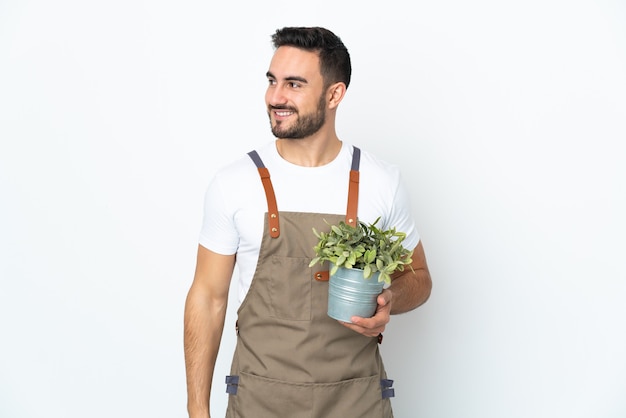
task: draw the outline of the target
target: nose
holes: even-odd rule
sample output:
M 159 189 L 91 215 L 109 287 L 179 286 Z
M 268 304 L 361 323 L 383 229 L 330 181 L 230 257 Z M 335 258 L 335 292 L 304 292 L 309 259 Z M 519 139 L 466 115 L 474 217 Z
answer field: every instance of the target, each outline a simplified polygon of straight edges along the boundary
M 284 89 L 278 85 L 271 85 L 267 87 L 266 96 L 266 104 L 273 106 L 283 105 L 287 103 L 287 99 L 284 93 Z

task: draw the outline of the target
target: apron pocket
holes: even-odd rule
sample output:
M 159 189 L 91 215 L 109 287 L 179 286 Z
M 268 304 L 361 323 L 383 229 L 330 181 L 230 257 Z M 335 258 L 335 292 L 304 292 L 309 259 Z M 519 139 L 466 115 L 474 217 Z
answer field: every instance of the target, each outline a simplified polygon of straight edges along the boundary
M 379 375 L 362 378 L 352 379 L 340 382 L 325 384 L 316 384 L 314 391 L 314 412 L 312 416 L 317 418 L 328 417 L 340 417 L 381 418 L 385 417 L 383 410 L 391 409 L 383 406 L 390 406 L 390 399 L 383 399 L 381 388 L 381 381 Z
M 259 418 L 263 417 L 274 418 L 312 418 L 311 412 L 313 403 L 312 391 L 310 385 L 296 384 L 262 377 L 245 373 L 240 373 L 237 394 L 229 396 L 228 418 Z
M 279 319 L 311 321 L 311 300 L 312 282 L 308 265 L 310 259 L 304 258 L 271 256 L 271 273 L 269 291 L 271 316 Z
M 318 418 L 341 417 L 380 418 L 384 417 L 383 411 L 390 411 L 389 400 L 382 397 L 380 379 L 380 375 L 329 383 L 299 383 L 289 382 L 257 376 L 242 372 L 239 377 L 239 383 L 236 395 L 229 396 L 228 418 L 258 418 L 262 417 L 283 418 Z

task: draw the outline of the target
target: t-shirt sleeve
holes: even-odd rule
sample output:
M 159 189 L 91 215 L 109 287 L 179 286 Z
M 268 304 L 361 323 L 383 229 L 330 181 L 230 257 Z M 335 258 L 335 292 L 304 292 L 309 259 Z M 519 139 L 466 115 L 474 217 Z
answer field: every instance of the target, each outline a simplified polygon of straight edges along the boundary
M 234 221 L 234 215 L 228 206 L 228 201 L 225 197 L 219 176 L 215 176 L 207 188 L 205 194 L 202 226 L 199 235 L 199 244 L 208 249 L 214 252 L 225 255 L 231 255 L 236 253 L 239 245 L 239 236 L 236 229 Z
M 418 244 L 420 240 L 420 236 L 413 215 L 410 196 L 407 188 L 402 179 L 402 175 L 398 174 L 398 179 L 396 191 L 394 195 L 389 222 L 387 227 L 396 227 L 397 231 L 405 232 L 407 234 L 403 244 L 404 247 L 410 250 L 414 249 Z

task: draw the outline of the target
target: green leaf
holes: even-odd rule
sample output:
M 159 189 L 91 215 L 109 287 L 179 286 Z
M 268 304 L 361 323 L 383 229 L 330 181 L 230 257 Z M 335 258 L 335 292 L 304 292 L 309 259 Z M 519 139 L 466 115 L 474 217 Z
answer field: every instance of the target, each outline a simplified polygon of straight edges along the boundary
M 325 221 L 329 228 L 328 231 L 319 231 L 313 228 L 313 233 L 317 238 L 317 243 L 313 248 L 315 255 L 308 266 L 327 261 L 332 263 L 331 271 L 336 271 L 339 266 L 359 268 L 364 270 L 364 276 L 370 277 L 376 272 L 381 271 L 380 281 L 390 282 L 390 275 L 395 271 L 403 271 L 405 263 L 410 265 L 412 252 L 405 249 L 401 244 L 407 235 L 394 227 L 384 230 L 376 225 L 382 220 L 378 217 L 375 222 L 369 225 L 361 221 L 354 227 L 341 221 L 334 226 Z
M 372 277 L 370 276 L 373 274 L 372 270 L 371 265 L 367 264 L 367 266 L 366 264 L 363 270 L 364 276 L 366 278 Z
M 340 236 L 343 236 L 343 232 L 338 226 L 334 225 L 332 225 L 331 228 L 333 233 L 334 233 Z

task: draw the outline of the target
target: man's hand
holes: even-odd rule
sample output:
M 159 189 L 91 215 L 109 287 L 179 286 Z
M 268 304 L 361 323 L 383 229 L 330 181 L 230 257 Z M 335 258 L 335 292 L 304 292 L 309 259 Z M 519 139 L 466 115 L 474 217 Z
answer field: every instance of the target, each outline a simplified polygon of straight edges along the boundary
M 351 319 L 352 323 L 349 323 L 340 321 L 343 325 L 363 335 L 370 337 L 375 337 L 383 332 L 390 319 L 392 300 L 393 293 L 389 289 L 385 289 L 377 298 L 377 307 L 374 316 L 370 318 L 365 318 L 354 316 Z

